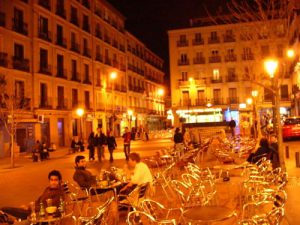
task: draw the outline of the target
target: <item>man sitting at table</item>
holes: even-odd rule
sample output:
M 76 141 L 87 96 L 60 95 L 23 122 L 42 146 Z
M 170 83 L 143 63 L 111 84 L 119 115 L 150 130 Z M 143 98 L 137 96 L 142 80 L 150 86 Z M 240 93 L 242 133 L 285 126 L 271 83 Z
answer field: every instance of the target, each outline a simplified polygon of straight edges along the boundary
M 49 182 L 49 186 L 45 189 L 42 195 L 36 200 L 35 205 L 35 209 L 38 213 L 40 208 L 40 205 L 41 201 L 46 209 L 47 205 L 46 200 L 48 199 L 52 199 L 52 206 L 54 206 L 59 207 L 60 201 L 60 199 L 65 199 L 65 195 L 62 187 L 61 186 L 62 177 L 60 172 L 56 170 L 52 170 L 48 175 Z M 15 217 L 24 220 L 30 215 L 31 211 L 30 206 L 23 206 L 19 208 L 7 207 L 5 207 L 1 209 L 2 211 Z
M 75 157 L 75 172 L 73 176 L 73 180 L 82 188 L 84 188 L 89 189 L 91 186 L 96 185 L 96 176 L 91 173 L 90 171 L 86 170 L 86 161 L 84 156 L 80 155 L 79 155 Z
M 137 153 L 130 153 L 129 155 L 129 159 L 128 164 L 131 169 L 133 169 L 133 174 L 129 183 L 120 190 L 121 193 L 124 194 L 128 194 L 138 185 L 149 183 L 150 187 L 152 185 L 153 179 L 151 172 L 149 168 L 145 163 L 141 162 L 141 159 L 139 154 Z

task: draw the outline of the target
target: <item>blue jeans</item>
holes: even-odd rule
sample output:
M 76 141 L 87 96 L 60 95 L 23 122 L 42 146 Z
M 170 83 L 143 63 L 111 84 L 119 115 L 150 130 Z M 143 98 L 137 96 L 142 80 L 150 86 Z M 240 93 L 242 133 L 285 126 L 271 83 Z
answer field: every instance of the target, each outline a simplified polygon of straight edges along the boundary
M 124 151 L 126 159 L 127 161 L 129 159 L 130 149 L 130 144 L 124 144 Z

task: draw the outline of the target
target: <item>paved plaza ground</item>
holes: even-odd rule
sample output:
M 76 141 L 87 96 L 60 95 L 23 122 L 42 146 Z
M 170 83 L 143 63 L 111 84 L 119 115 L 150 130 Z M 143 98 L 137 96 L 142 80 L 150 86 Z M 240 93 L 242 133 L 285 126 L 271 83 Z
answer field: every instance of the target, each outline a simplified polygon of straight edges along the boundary
M 25 204 L 37 198 L 48 184 L 47 175 L 50 170 L 57 169 L 61 171 L 63 175 L 63 179 L 67 181 L 72 181 L 72 177 L 74 172 L 74 159 L 77 153 L 70 155 L 68 153 L 68 148 L 59 148 L 57 151 L 51 154 L 51 159 L 42 162 L 32 163 L 30 156 L 21 156 L 16 159 L 16 168 L 9 168 L 9 158 L 0 159 L 0 207 L 5 206 L 18 206 Z M 300 210 L 300 168 L 296 168 L 295 159 L 295 152 L 300 150 L 299 140 L 295 141 L 285 142 L 284 145 L 289 147 L 290 157 L 286 161 L 287 167 L 289 174 L 289 182 L 286 188 L 288 195 L 288 199 L 286 207 L 286 220 L 283 224 L 300 225 L 300 218 L 298 214 Z M 154 155 L 157 150 L 174 145 L 171 139 L 157 139 L 146 142 L 140 140 L 132 142 L 132 151 L 140 153 L 144 157 Z M 108 168 L 111 166 L 123 167 L 125 163 L 122 143 L 122 139 L 118 139 L 118 148 L 115 153 L 115 161 L 111 164 L 108 160 L 101 164 L 97 162 L 89 162 L 87 167 L 94 173 L 98 174 L 101 168 Z M 83 154 L 87 156 L 88 154 L 86 150 Z M 106 158 L 108 158 L 108 152 L 106 152 Z

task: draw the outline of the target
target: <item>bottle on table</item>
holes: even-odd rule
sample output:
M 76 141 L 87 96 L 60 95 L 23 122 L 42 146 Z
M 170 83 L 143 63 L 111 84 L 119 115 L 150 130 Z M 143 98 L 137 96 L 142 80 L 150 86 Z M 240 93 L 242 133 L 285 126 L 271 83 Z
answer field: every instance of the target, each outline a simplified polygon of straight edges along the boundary
M 61 196 L 60 198 L 59 211 L 61 214 L 64 214 L 65 210 L 65 204 Z
M 39 215 L 40 217 L 44 217 L 45 215 L 45 210 L 43 202 L 40 202 L 40 208 Z

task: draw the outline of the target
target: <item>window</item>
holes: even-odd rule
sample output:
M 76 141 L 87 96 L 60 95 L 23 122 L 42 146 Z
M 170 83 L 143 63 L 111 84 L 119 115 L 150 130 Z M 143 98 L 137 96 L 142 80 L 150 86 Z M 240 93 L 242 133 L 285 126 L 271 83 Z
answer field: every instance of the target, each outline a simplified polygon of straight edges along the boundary
M 24 59 L 24 49 L 23 45 L 19 44 L 14 44 L 14 57 L 17 59 Z
M 57 41 L 58 43 L 62 43 L 63 41 L 63 27 L 61 25 L 57 25 Z
M 243 52 L 245 55 L 249 55 L 252 54 L 251 48 L 247 47 L 245 48 L 243 48 Z
M 221 104 L 221 89 L 213 89 L 213 92 L 214 104 Z
M 23 11 L 15 7 L 14 10 L 14 21 L 15 25 L 19 26 L 18 25 L 24 26 L 23 25 L 24 18 Z
M 86 109 L 90 109 L 90 95 L 89 91 L 85 91 L 84 94 L 85 103 L 85 107 Z
M 186 72 L 181 72 L 182 77 L 182 81 L 187 81 L 188 75 L 188 73 Z
M 219 69 L 213 69 L 213 80 L 219 80 L 220 78 L 220 74 Z
M 218 40 L 217 32 L 216 31 L 212 31 L 214 32 L 211 32 L 211 40 Z
M 74 43 L 72 44 L 76 43 L 76 34 L 73 32 L 71 32 L 71 43 Z
M 25 86 L 24 81 L 16 80 L 15 83 L 15 95 L 16 99 L 23 99 L 25 95 L 25 90 L 24 92 Z
M 99 86 L 101 85 L 101 73 L 100 69 L 97 69 L 96 76 L 96 85 Z
M 71 62 L 72 74 L 72 79 L 77 79 L 77 61 L 76 60 L 72 60 Z
M 200 59 L 203 58 L 203 53 L 201 52 L 196 52 L 196 59 Z
M 40 48 L 40 69 L 47 68 L 48 68 L 48 51 L 46 49 Z
M 186 42 L 186 35 L 180 35 L 180 39 L 179 37 L 180 42 Z
M 198 90 L 197 94 L 197 98 L 200 100 L 204 101 L 205 97 L 204 90 Z
M 186 106 L 190 105 L 189 102 L 190 102 L 189 95 L 189 91 L 183 91 L 182 94 L 183 105 Z
M 229 56 L 233 56 L 234 54 L 234 49 L 227 49 L 227 55 Z
M 78 90 L 76 89 L 72 89 L 72 107 L 74 108 L 78 106 Z
M 237 98 L 237 89 L 235 88 L 229 88 L 229 103 L 237 104 L 238 103 Z
M 40 83 L 40 106 L 43 107 L 44 107 L 48 105 L 48 101 L 47 103 L 48 100 L 47 89 L 47 84 L 44 83 Z
M 72 6 L 71 7 L 71 22 L 77 24 L 78 24 L 77 17 L 77 8 L 76 8 Z
M 233 36 L 233 31 L 231 30 L 226 30 L 225 35 L 231 37 Z
M 201 33 L 196 33 L 195 36 L 195 40 L 196 42 L 200 42 L 202 40 L 202 36 Z
M 188 61 L 187 58 L 187 54 L 183 53 L 185 54 L 181 54 L 180 57 L 180 61 L 183 62 L 187 62 Z
M 63 55 L 59 55 L 58 53 L 57 58 L 57 75 L 60 76 L 64 76 L 64 70 L 63 72 L 64 68 L 64 59 Z
M 48 19 L 44 17 L 40 16 L 39 21 L 39 30 L 40 34 L 43 34 L 48 36 Z
M 219 51 L 217 50 L 212 50 L 211 52 L 213 57 L 215 57 L 219 55 Z
M 262 46 L 261 47 L 261 52 L 262 56 L 268 56 L 270 54 L 269 45 L 264 45 Z
M 289 96 L 288 91 L 288 85 L 281 85 L 280 90 L 282 100 L 283 99 L 288 100 Z
M 85 81 L 89 81 L 89 66 L 86 64 L 84 64 L 84 71 L 85 77 Z
M 62 109 L 63 107 L 64 109 L 64 87 L 62 86 L 58 86 L 57 89 L 57 99 L 58 103 L 57 104 L 58 108 Z

